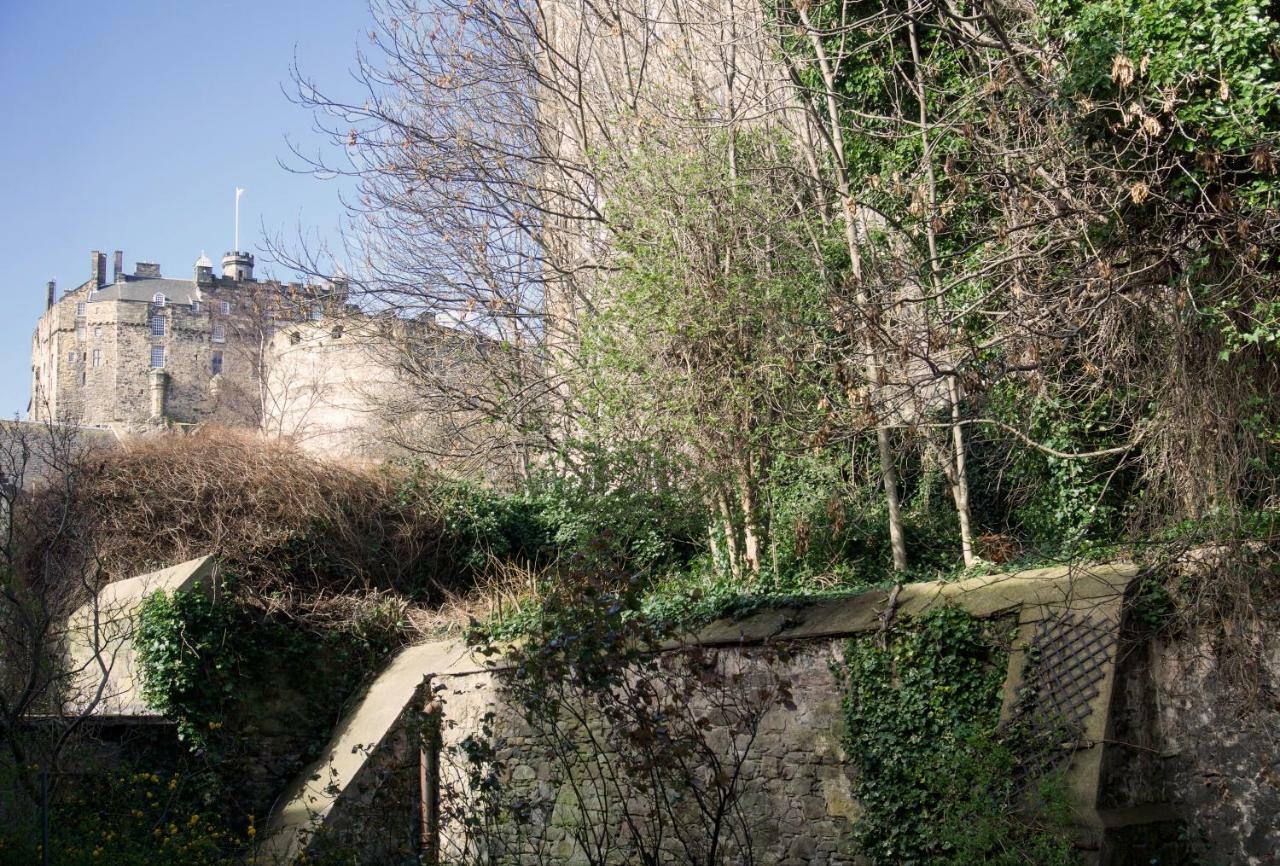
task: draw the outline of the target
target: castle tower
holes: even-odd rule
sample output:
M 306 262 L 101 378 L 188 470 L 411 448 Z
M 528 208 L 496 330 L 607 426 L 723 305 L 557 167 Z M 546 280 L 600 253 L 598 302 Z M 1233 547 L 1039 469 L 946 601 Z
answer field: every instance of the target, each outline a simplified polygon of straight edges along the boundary
M 194 281 L 198 288 L 208 287 L 213 284 L 213 276 L 212 263 L 202 250 L 201 256 L 196 260 L 194 267 Z
M 253 281 L 254 256 L 250 253 L 238 251 L 232 251 L 224 254 L 222 261 L 223 277 L 239 281 Z

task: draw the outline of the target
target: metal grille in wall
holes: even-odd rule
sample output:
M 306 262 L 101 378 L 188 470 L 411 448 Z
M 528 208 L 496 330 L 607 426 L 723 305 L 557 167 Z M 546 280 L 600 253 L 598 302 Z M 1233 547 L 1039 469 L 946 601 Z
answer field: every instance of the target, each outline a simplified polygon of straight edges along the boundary
M 1039 623 L 1028 648 L 1023 685 L 1009 724 L 1018 730 L 1016 751 L 1020 768 L 1019 782 L 1027 783 L 1068 760 L 1079 743 L 1084 726 L 1092 711 L 1116 638 L 1115 624 L 1109 621 L 1098 622 L 1063 611 Z

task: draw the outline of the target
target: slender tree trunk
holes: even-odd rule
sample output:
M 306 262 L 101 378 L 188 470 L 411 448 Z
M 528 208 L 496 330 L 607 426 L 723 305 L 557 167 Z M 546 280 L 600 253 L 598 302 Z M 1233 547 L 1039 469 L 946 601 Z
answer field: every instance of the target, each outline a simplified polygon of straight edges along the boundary
M 730 570 L 730 574 L 735 581 L 741 578 L 741 567 L 742 563 L 736 528 L 727 496 L 723 489 L 718 489 L 716 496 L 722 530 L 725 543 L 726 556 Z
M 861 255 L 857 230 L 858 220 L 847 167 L 840 115 L 835 93 L 835 76 L 825 48 L 807 13 L 807 8 L 795 6 L 819 65 L 825 93 L 824 101 L 837 180 L 837 194 L 840 199 L 856 303 L 865 316 L 869 306 L 863 278 Z M 898 490 L 899 486 L 888 427 L 882 422 L 880 407 L 876 406 L 876 432 L 882 483 L 886 497 L 894 571 L 905 571 L 908 563 Z M 881 370 L 868 328 L 859 326 L 861 347 L 864 357 L 864 373 L 872 393 L 881 392 L 883 385 Z
M 913 74 L 919 113 L 919 132 L 927 186 L 927 201 L 923 220 L 929 257 L 929 280 L 938 309 L 942 327 L 946 327 L 936 232 L 933 221 L 936 210 L 937 194 L 922 64 L 914 18 L 908 20 L 908 31 L 913 63 Z M 947 378 L 947 398 L 950 408 L 952 449 L 949 471 L 945 473 L 950 486 L 957 513 L 961 538 L 962 556 L 966 567 L 972 567 L 976 562 L 972 531 L 965 454 L 965 439 L 960 414 L 960 393 L 952 357 L 947 362 L 951 369 Z M 930 340 L 929 328 L 926 324 L 925 343 Z
M 739 482 L 740 510 L 742 514 L 743 534 L 743 556 L 746 569 L 752 577 L 758 577 L 761 569 L 761 543 L 756 518 L 756 506 L 755 485 L 747 472 L 742 472 Z

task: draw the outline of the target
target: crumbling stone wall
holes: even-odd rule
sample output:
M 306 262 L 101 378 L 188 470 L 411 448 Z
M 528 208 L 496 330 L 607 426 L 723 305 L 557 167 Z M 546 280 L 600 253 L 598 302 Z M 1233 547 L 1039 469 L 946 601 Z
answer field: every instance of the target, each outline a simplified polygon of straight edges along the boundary
M 1018 706 L 1032 637 L 1043 626 L 1094 614 L 1093 630 L 1110 628 L 1114 639 L 1096 645 L 1107 673 L 1088 682 L 1089 710 L 1077 740 L 1072 740 L 1066 782 L 1084 862 L 1112 866 L 1206 863 L 1272 864 L 1280 851 L 1280 706 L 1275 705 L 1280 669 L 1275 627 L 1262 625 L 1256 635 L 1263 699 L 1246 706 L 1205 637 L 1185 633 L 1154 639 L 1141 617 L 1123 606 L 1136 568 L 1116 566 L 1087 569 L 1051 569 L 945 583 L 904 585 L 897 599 L 898 617 L 915 617 L 939 604 L 956 603 L 978 616 L 1017 616 L 1019 633 L 1009 654 L 1006 699 Z M 409 712 L 426 712 L 432 687 L 440 687 L 439 822 L 442 863 L 466 845 L 504 856 L 495 862 L 589 863 L 583 839 L 601 844 L 589 862 L 641 862 L 631 854 L 665 804 L 653 805 L 653 790 L 614 785 L 622 735 L 591 713 L 568 714 L 565 731 L 525 725 L 517 693 L 504 686 L 501 661 L 496 670 L 458 644 L 444 642 L 410 648 L 371 686 L 370 699 L 334 738 L 326 760 L 305 770 L 305 777 L 330 780 L 323 789 L 299 783 L 272 815 L 272 839 L 280 849 L 302 850 L 307 836 L 330 825 L 373 827 L 363 781 L 378 779 L 368 762 L 349 760 L 353 742 L 368 744 L 370 756 L 385 755 L 382 743 L 404 743 L 388 732 L 397 716 L 386 704 L 396 694 Z M 786 865 L 862 863 L 852 841 L 861 810 L 853 795 L 857 762 L 844 753 L 842 691 L 832 667 L 848 638 L 873 639 L 889 597 L 875 589 L 859 597 L 821 602 L 803 609 L 769 609 L 745 620 L 716 622 L 671 652 L 702 652 L 711 662 L 705 690 L 694 693 L 679 717 L 708 720 L 697 737 L 723 757 L 745 748 L 732 806 L 740 830 L 726 836 L 731 862 Z M 785 698 L 770 702 L 748 738 L 721 713 L 705 712 L 720 684 L 731 683 L 746 697 L 772 681 L 789 684 Z M 518 817 L 506 812 L 506 824 L 485 824 L 484 784 L 489 771 L 506 804 L 518 803 Z M 681 844 L 669 824 L 660 862 L 690 862 L 671 847 Z M 667 815 L 690 815 L 696 798 L 667 789 L 677 804 Z M 418 771 L 412 757 L 400 760 L 400 771 Z
M 441 800 L 469 805 L 444 816 L 441 851 L 444 863 L 469 845 L 520 857 L 520 862 L 577 864 L 642 862 L 636 849 L 663 850 L 671 863 L 699 862 L 684 846 L 705 846 L 708 826 L 719 827 L 719 842 L 729 854 L 725 862 L 828 866 L 858 862 L 851 828 L 860 811 L 853 797 L 852 766 L 843 752 L 842 694 L 831 665 L 844 653 L 842 640 L 797 643 L 786 655 L 751 646 L 721 648 L 708 655 L 708 675 L 687 708 L 689 720 L 707 720 L 700 736 L 708 749 L 724 757 L 720 769 L 732 778 L 710 782 L 701 795 L 711 801 L 726 793 L 727 814 L 718 826 L 700 812 L 696 794 L 676 787 L 645 790 L 643 782 L 630 779 L 615 747 L 623 734 L 586 706 L 569 707 L 558 731 L 529 728 L 509 704 L 500 674 L 474 673 L 440 677 L 442 709 Z M 519 803 L 524 810 L 524 819 L 478 830 L 461 822 L 484 808 L 468 777 L 477 766 L 466 759 L 482 736 L 492 745 L 504 803 Z M 761 694 L 785 683 L 786 701 L 774 701 Z M 717 711 L 728 688 L 736 692 L 731 711 Z M 746 725 L 738 711 L 757 707 L 762 712 Z M 590 731 L 579 728 L 583 716 L 590 717 Z M 672 719 L 672 727 L 684 731 L 682 720 Z M 666 798 L 682 801 L 668 811 Z M 686 839 L 673 824 L 685 823 Z

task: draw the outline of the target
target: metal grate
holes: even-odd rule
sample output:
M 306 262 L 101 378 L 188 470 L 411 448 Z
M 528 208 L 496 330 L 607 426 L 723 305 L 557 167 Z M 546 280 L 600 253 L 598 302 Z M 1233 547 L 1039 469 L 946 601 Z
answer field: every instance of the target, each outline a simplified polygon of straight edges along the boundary
M 1098 622 L 1063 612 L 1039 624 L 1029 646 L 1024 672 L 1024 683 L 1009 723 L 1019 731 L 1017 752 L 1021 781 L 1028 781 L 1058 766 L 1068 759 L 1078 744 L 1083 728 L 1091 713 L 1116 639 L 1114 624 L 1108 621 Z

